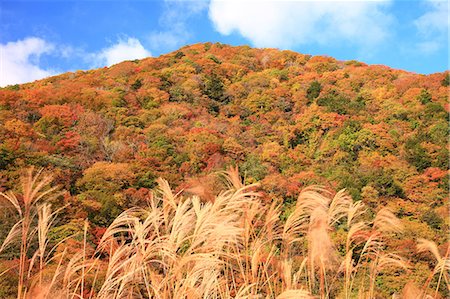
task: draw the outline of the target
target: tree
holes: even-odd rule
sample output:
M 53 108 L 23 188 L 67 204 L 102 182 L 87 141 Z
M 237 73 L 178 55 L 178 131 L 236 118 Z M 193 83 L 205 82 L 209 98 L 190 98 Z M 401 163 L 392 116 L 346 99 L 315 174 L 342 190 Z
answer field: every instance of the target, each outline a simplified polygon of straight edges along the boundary
M 322 87 L 320 83 L 317 81 L 313 81 L 307 90 L 307 92 L 306 96 L 309 104 L 313 102 L 320 94 L 321 90 L 322 92 Z
M 224 96 L 224 86 L 222 80 L 217 74 L 213 72 L 210 76 L 207 77 L 204 92 L 209 98 L 215 101 L 219 102 L 226 101 L 226 99 Z
M 450 74 L 448 73 L 447 73 L 442 81 L 441 80 L 441 85 L 445 87 L 448 87 L 450 84 Z
M 431 102 L 432 98 L 431 94 L 426 89 L 422 89 L 420 94 L 417 98 L 421 103 L 425 105 L 426 104 Z
M 107 192 L 115 192 L 130 186 L 135 182 L 135 176 L 131 169 L 129 164 L 125 163 L 119 163 L 97 162 L 89 168 L 85 170 L 82 178 L 78 181 L 78 185 L 85 190 L 99 190 Z

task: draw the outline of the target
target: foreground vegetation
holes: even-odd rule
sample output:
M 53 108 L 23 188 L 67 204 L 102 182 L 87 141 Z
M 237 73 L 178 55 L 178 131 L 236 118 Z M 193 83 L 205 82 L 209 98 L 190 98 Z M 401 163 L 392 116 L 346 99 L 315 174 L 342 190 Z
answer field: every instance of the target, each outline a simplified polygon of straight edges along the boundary
M 54 187 L 50 187 L 51 178 L 41 172 L 33 173 L 32 169 L 22 177 L 22 191 L 18 194 L 12 192 L 0 193 L 1 197 L 15 209 L 19 217 L 1 246 L 0 253 L 17 242 L 20 249 L 19 259 L 1 263 L 8 268 L 1 274 L 4 282 L 17 282 L 10 288 L 17 288 L 17 298 L 372 298 L 392 296 L 403 298 L 438 298 L 449 294 L 449 277 L 450 263 L 448 247 L 443 257 L 435 242 L 418 238 L 415 252 L 427 252 L 432 268 L 420 274 L 414 264 L 392 250 L 390 243 L 402 237 L 402 223 L 387 207 L 380 207 L 375 215 L 371 215 L 361 201 L 353 201 L 344 189 L 336 193 L 317 186 L 303 188 L 291 211 L 284 211 L 280 202 L 261 202 L 257 184 L 244 186 L 236 168 L 231 168 L 221 175 L 228 188 L 207 203 L 197 196 L 186 197 L 179 193 L 174 194 L 167 181 L 158 178 L 158 186 L 146 199 L 146 206 L 128 209 L 119 215 L 95 243 L 88 236 L 88 221 L 84 222 L 83 234 L 73 235 L 59 241 L 53 240 L 50 233 L 58 211 L 52 214 L 49 202 L 58 194 Z M 394 276 L 395 280 L 388 282 L 379 279 Z M 8 298 L 4 292 L 2 298 Z

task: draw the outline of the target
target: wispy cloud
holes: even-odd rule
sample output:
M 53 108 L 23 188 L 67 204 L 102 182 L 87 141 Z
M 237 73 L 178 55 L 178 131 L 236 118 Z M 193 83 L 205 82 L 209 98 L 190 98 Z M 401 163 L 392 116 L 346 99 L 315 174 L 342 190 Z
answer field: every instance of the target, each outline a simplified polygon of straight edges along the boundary
M 428 7 L 428 11 L 414 21 L 414 25 L 416 26 L 420 34 L 427 36 L 428 35 L 432 35 L 438 33 L 447 33 L 449 28 L 449 24 L 448 7 L 448 2 L 441 0 L 424 0 Z
M 269 0 L 265 1 L 247 0 L 211 0 L 209 8 L 209 16 L 217 31 L 226 35 L 236 32 L 250 40 L 257 47 L 276 47 L 287 48 L 301 44 L 320 44 L 325 45 L 340 42 L 350 43 L 362 47 L 372 47 L 381 43 L 390 35 L 389 27 L 392 22 L 392 17 L 384 8 L 388 6 L 391 1 L 340 1 L 336 0 L 320 1 L 283 1 Z
M 0 44 L 0 86 L 29 82 L 56 74 L 55 70 L 42 68 L 39 63 L 41 56 L 53 53 L 56 48 L 54 44 L 50 43 L 43 39 L 36 37 L 30 37 L 13 42 L 9 42 L 5 44 Z
M 187 24 L 189 19 L 208 8 L 209 1 L 205 0 L 189 1 L 191 0 L 165 0 L 164 2 L 165 8 L 159 19 L 159 26 L 165 30 L 153 30 L 149 35 L 149 43 L 153 49 L 160 50 L 173 50 L 178 47 L 185 44 L 193 35 Z
M 414 21 L 414 24 L 420 37 L 421 41 L 418 42 L 417 46 L 418 50 L 425 54 L 432 54 L 444 47 L 448 47 L 448 37 L 450 22 L 448 14 L 449 12 L 448 2 L 443 0 L 425 0 L 424 3 L 427 8 L 426 12 Z

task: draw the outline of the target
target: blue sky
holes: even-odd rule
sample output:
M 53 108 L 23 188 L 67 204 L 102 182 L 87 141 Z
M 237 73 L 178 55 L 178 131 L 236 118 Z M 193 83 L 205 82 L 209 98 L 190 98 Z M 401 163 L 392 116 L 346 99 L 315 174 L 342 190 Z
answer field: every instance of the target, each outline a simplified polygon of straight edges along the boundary
M 28 0 L 0 1 L 0 86 L 31 81 L 47 76 L 69 71 L 83 70 L 111 65 L 121 61 L 159 55 L 173 51 L 186 44 L 210 41 L 236 45 L 288 49 L 307 54 L 332 56 L 340 60 L 358 60 L 371 64 L 381 64 L 418 73 L 428 74 L 447 70 L 449 58 L 448 32 L 449 28 L 448 2 L 440 0 L 368 0 L 364 1 L 348 0 L 309 1 L 301 0 L 282 1 L 272 0 L 215 0 L 193 1 L 186 0 L 156 1 L 134 0 L 112 1 L 104 0 L 92 1 Z

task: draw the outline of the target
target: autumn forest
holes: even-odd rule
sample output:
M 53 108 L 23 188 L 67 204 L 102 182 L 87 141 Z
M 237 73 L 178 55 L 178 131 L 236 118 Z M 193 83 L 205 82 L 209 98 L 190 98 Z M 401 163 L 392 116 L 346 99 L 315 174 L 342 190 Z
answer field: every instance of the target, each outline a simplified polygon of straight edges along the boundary
M 424 75 L 353 61 L 338 61 L 331 57 L 305 55 L 290 51 L 230 46 L 218 43 L 202 43 L 184 47 L 174 52 L 155 58 L 122 62 L 107 68 L 72 72 L 21 85 L 11 85 L 0 89 L 0 298 L 312 298 L 446 298 L 450 297 L 449 192 L 449 72 Z

